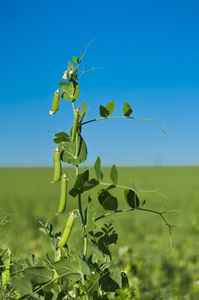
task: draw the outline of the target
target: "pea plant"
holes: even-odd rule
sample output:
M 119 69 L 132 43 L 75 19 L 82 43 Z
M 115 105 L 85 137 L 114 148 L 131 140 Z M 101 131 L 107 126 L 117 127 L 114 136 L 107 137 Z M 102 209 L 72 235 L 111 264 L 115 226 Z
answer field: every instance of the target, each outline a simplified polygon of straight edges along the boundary
M 1 292 L 4 299 L 35 299 L 48 300 L 71 299 L 93 300 L 104 299 L 132 299 L 136 297 L 136 290 L 132 282 L 128 279 L 128 275 L 124 270 L 120 270 L 113 264 L 111 250 L 118 240 L 118 235 L 114 229 L 113 222 L 104 222 L 103 226 L 98 226 L 100 220 L 107 220 L 108 215 L 113 217 L 117 214 L 128 212 L 135 213 L 136 210 L 154 213 L 159 215 L 171 231 L 171 227 L 165 219 L 165 212 L 160 212 L 144 208 L 146 201 L 140 201 L 137 190 L 133 187 L 118 185 L 118 171 L 115 164 L 110 169 L 110 182 L 105 182 L 101 166 L 101 159 L 97 156 L 94 166 L 95 177 L 91 177 L 89 168 L 84 169 L 79 167 L 87 158 L 87 146 L 83 136 L 83 131 L 88 123 L 117 118 L 146 121 L 160 128 L 166 134 L 164 129 L 153 122 L 153 117 L 149 119 L 143 119 L 132 116 L 133 111 L 129 103 L 125 102 L 121 116 L 112 116 L 115 106 L 113 99 L 108 104 L 99 106 L 99 117 L 89 120 L 85 120 L 88 110 L 86 102 L 78 103 L 80 92 L 79 80 L 83 74 L 89 71 L 80 70 L 81 63 L 90 43 L 79 57 L 73 56 L 73 63 L 69 61 L 67 69 L 62 77 L 63 81 L 58 83 L 58 88 L 55 92 L 50 112 L 50 116 L 58 112 L 60 101 L 64 100 L 71 104 L 71 113 L 75 117 L 69 133 L 60 131 L 54 135 L 54 149 L 53 153 L 54 171 L 52 182 L 55 185 L 59 184 L 61 189 L 60 201 L 56 213 L 58 219 L 60 214 L 65 214 L 66 222 L 63 231 L 54 233 L 53 226 L 49 220 L 40 223 L 40 231 L 48 236 L 50 244 L 53 250 L 54 258 L 47 255 L 44 263 L 33 254 L 25 260 L 15 259 L 11 260 L 11 252 L 9 248 L 4 249 L 0 256 L 1 274 Z M 70 247 L 70 241 L 76 219 L 80 219 L 79 239 L 82 240 L 81 246 L 75 249 Z M 123 197 L 129 208 L 118 208 L 117 189 L 123 189 Z M 69 172 L 63 172 L 63 164 L 74 166 L 75 177 Z M 67 202 L 74 199 L 78 200 L 73 202 L 74 207 L 71 212 L 67 211 Z M 96 205 L 101 206 L 104 211 L 101 215 L 97 215 Z M 92 194 L 92 198 L 88 192 L 93 189 Z M 69 181 L 72 188 L 68 187 Z

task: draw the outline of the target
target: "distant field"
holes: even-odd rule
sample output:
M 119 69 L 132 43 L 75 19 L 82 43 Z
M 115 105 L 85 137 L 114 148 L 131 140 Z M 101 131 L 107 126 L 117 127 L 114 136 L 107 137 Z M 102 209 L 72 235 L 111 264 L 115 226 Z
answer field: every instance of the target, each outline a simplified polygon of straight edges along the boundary
M 147 212 L 136 211 L 118 214 L 98 222 L 100 227 L 105 221 L 114 220 L 114 226 L 119 235 L 118 245 L 113 247 L 114 255 L 113 260 L 115 264 L 120 266 L 122 270 L 127 270 L 133 284 L 137 283 L 140 290 L 140 299 L 184 299 L 188 300 L 198 299 L 199 291 L 199 173 L 199 167 L 158 167 L 154 168 L 118 168 L 119 178 L 119 184 L 131 187 L 132 183 L 137 190 L 143 190 L 138 193 L 141 200 L 147 199 L 145 208 L 165 211 L 170 210 L 165 216 L 170 224 L 181 225 L 172 230 L 171 242 L 168 229 L 160 216 Z M 46 252 L 51 251 L 47 238 L 38 230 L 39 226 L 38 222 L 49 219 L 53 223 L 55 231 L 59 231 L 63 229 L 67 215 L 55 216 L 58 207 L 60 187 L 59 183 L 51 184 L 53 169 L 43 168 L 27 169 L 0 169 L 0 208 L 1 222 L 3 217 L 8 216 L 10 221 L 1 227 L 0 242 L 1 247 L 8 245 L 16 256 L 26 257 L 31 253 L 44 257 Z M 77 220 L 71 239 L 72 244 L 81 247 L 82 243 L 78 237 L 78 222 Z M 123 189 L 117 191 L 117 197 L 119 201 L 119 208 L 127 208 L 126 204 L 123 199 Z M 67 208 L 68 213 L 77 207 L 76 199 L 69 197 Z M 92 199 L 96 199 L 97 212 L 98 216 L 103 212 L 95 196 L 97 188 L 88 194 Z M 105 177 L 104 182 L 111 182 L 109 178 L 110 168 L 104 168 L 103 172 Z M 93 170 L 90 176 L 94 175 Z M 170 246 L 172 241 L 172 249 Z

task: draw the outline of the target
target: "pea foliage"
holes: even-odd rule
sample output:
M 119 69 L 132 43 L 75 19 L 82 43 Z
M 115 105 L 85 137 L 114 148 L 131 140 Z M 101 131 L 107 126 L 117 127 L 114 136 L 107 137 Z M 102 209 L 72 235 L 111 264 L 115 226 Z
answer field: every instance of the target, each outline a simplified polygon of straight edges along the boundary
M 94 164 L 95 177 L 91 177 L 89 167 L 80 172 L 79 165 L 87 159 L 88 152 L 82 129 L 86 129 L 86 124 L 104 120 L 117 118 L 134 120 L 139 119 L 153 124 L 153 117 L 149 119 L 136 118 L 133 114 L 133 110 L 130 104 L 125 101 L 120 117 L 112 116 L 116 105 L 112 99 L 105 105 L 100 105 L 98 118 L 85 120 L 88 110 L 86 102 L 79 103 L 80 91 L 79 80 L 87 71 L 80 71 L 80 66 L 90 43 L 84 52 L 77 56 L 73 56 L 73 61 L 68 61 L 68 66 L 55 92 L 51 109 L 50 115 L 58 114 L 60 101 L 67 101 L 71 106 L 74 119 L 70 132 L 58 132 L 54 134 L 54 149 L 53 153 L 54 167 L 54 173 L 51 184 L 59 184 L 61 188 L 60 203 L 57 209 L 57 218 L 62 214 L 66 214 L 66 222 L 63 226 L 64 230 L 54 233 L 53 226 L 49 220 L 40 223 L 40 231 L 48 237 L 55 257 L 51 257 L 47 254 L 43 263 L 33 253 L 25 261 L 13 259 L 10 249 L 6 248 L 1 254 L 1 288 L 5 299 L 35 299 L 48 300 L 71 299 L 93 300 L 104 299 L 132 299 L 137 296 L 133 283 L 128 281 L 128 273 L 113 266 L 111 248 L 117 245 L 118 235 L 114 229 L 113 222 L 106 222 L 98 229 L 98 221 L 109 216 L 113 217 L 119 213 L 129 212 L 134 213 L 138 210 L 159 214 L 167 226 L 171 229 L 164 216 L 164 212 L 159 212 L 144 208 L 146 201 L 140 201 L 138 191 L 133 187 L 119 185 L 119 177 L 116 165 L 110 167 L 110 181 L 105 183 L 101 165 L 101 160 L 98 155 Z M 82 249 L 70 249 L 70 238 L 73 233 L 73 226 L 78 217 L 81 222 L 78 238 L 83 240 Z M 75 166 L 75 179 L 69 174 L 62 174 L 63 164 Z M 118 208 L 117 189 L 123 189 L 124 201 L 124 208 Z M 105 212 L 101 215 L 96 215 L 96 200 Z M 74 199 L 78 201 L 73 201 L 74 207 L 70 214 L 66 208 L 68 202 Z M 95 199 L 91 198 L 88 191 L 95 188 L 96 194 Z M 68 182 L 72 183 L 72 188 L 68 190 Z M 165 129 L 154 124 L 165 133 Z M 87 201 L 83 200 L 82 194 Z

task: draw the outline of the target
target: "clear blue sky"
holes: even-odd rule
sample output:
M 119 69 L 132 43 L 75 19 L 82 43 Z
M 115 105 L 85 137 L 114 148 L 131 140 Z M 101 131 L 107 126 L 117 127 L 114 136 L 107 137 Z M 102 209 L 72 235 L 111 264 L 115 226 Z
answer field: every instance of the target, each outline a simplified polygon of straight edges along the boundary
M 52 134 L 57 132 L 56 126 L 64 131 L 69 129 L 73 122 L 70 103 L 62 100 L 60 110 L 54 116 L 49 115 L 53 94 L 67 66 L 67 61 L 78 55 L 93 38 L 97 39 L 88 50 L 84 61 L 86 69 L 107 65 L 104 69 L 84 74 L 80 80 L 81 96 L 78 102 L 86 101 L 90 109 L 86 120 L 99 116 L 98 109 L 100 104 L 105 105 L 114 98 L 116 108 L 114 115 L 120 115 L 125 100 L 133 107 L 135 117 L 149 118 L 155 110 L 155 122 L 161 126 L 166 122 L 167 135 L 164 139 L 160 130 L 148 123 L 134 120 L 101 121 L 85 127 L 82 134 L 88 145 L 88 158 L 86 164 L 90 165 L 94 163 L 97 156 L 101 157 L 102 165 L 199 165 L 199 124 L 198 120 L 199 102 L 199 0 L 183 0 L 151 1 L 147 0 L 99 1 L 77 1 L 11 0 L 1 2 L 0 64 L 1 68 L 0 79 L 1 85 L 0 136 L 1 140 L 0 155 L 0 166 L 52 165 Z

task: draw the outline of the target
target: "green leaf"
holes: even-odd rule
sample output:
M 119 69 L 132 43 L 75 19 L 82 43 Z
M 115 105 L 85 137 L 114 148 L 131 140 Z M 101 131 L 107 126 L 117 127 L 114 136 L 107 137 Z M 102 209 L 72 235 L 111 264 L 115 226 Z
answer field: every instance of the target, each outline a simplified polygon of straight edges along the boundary
M 118 207 L 118 203 L 117 198 L 111 195 L 108 191 L 104 189 L 100 189 L 97 194 L 98 194 L 98 200 L 101 205 L 102 205 L 105 210 L 116 210 Z
M 87 180 L 88 182 L 89 176 L 89 170 L 86 170 L 82 173 L 78 174 L 74 185 L 72 189 L 69 192 L 69 193 L 72 197 L 76 197 L 78 193 L 82 193 L 83 191 L 83 185 Z
M 115 296 L 116 298 L 114 299 L 119 300 L 125 300 L 126 299 L 124 293 L 119 289 L 117 289 L 116 292 L 117 295 Z
M 54 143 L 59 144 L 61 142 L 66 141 L 70 141 L 71 139 L 69 135 L 67 133 L 63 132 L 60 132 L 56 134 L 55 135 L 56 138 L 52 141 L 54 141 Z
M 77 165 L 81 163 L 86 160 L 87 156 L 87 149 L 86 144 L 84 140 L 80 134 L 78 134 L 77 138 L 79 139 L 78 142 L 79 143 L 72 143 L 71 141 L 67 141 L 59 143 L 59 148 L 61 159 L 62 161 L 73 165 Z M 76 147 L 78 147 L 78 148 L 76 152 Z M 76 153 L 77 152 L 77 155 Z
M 130 207 L 135 209 L 139 207 L 140 202 L 138 197 L 136 193 L 132 190 L 131 189 L 128 189 L 124 190 L 124 197 L 127 203 Z
M 83 191 L 86 191 L 91 189 L 95 187 L 99 184 L 99 181 L 95 179 L 93 179 L 86 181 L 83 185 Z
M 97 194 L 98 194 L 98 200 L 101 205 L 103 205 L 103 203 L 107 197 L 111 195 L 108 191 L 104 189 L 100 189 Z
M 108 238 L 108 244 L 112 244 L 117 242 L 116 241 L 118 240 L 118 234 L 116 233 L 112 233 Z
M 105 255 L 104 257 L 102 250 L 101 252 L 99 249 L 100 248 L 92 247 L 92 254 L 93 252 L 92 258 L 92 262 L 94 263 L 98 261 L 96 260 L 99 260 L 103 262 L 107 262 L 106 261 Z
M 117 210 L 118 206 L 118 203 L 117 198 L 111 195 L 109 196 L 104 200 L 103 204 L 103 208 L 106 210 Z
M 110 172 L 110 177 L 112 180 L 114 185 L 117 185 L 118 174 L 117 169 L 115 165 L 113 165 Z
M 79 62 L 79 57 L 77 57 L 73 56 L 73 61 L 78 64 Z
M 88 266 L 86 262 L 79 258 L 80 267 L 81 269 L 81 273 L 82 273 L 87 276 L 90 276 L 91 275 L 89 266 Z
M 42 284 L 47 282 L 51 280 L 52 278 L 52 272 L 46 268 L 44 267 L 31 267 L 33 268 L 28 268 L 24 270 L 23 275 L 24 273 L 25 278 L 28 278 L 33 284 L 37 283 L 38 284 Z
M 96 176 L 100 183 L 102 182 L 103 178 L 103 173 L 101 171 L 101 161 L 100 157 L 97 157 L 96 161 L 94 165 L 94 169 L 95 169 Z
M 106 106 L 108 112 L 108 116 L 110 116 L 113 112 L 115 108 L 114 101 L 115 100 L 113 100 L 109 102 Z
M 110 273 L 107 273 L 107 269 L 105 272 L 106 272 L 102 278 L 100 280 L 100 284 L 102 288 L 105 292 L 114 292 L 121 287 L 121 284 L 120 273 L 118 269 L 112 269 Z
M 73 82 L 65 82 L 65 84 L 59 83 L 58 85 L 62 84 L 61 97 L 65 100 L 70 101 L 77 100 L 79 98 L 80 92 L 80 88 L 78 84 L 79 83 Z
M 126 102 L 125 103 L 123 107 L 123 112 L 126 117 L 129 117 L 132 113 L 133 111 L 130 105 Z
M 68 60 L 68 65 L 70 70 L 73 70 L 74 68 L 73 64 L 69 61 Z
M 83 101 L 82 104 L 81 112 L 80 117 L 80 124 L 82 122 L 86 115 L 88 110 L 87 109 L 87 105 L 85 101 Z
M 112 189 L 116 187 L 117 186 L 112 184 L 110 185 L 106 188 L 107 191 Z
M 64 86 L 68 86 L 68 82 L 64 81 L 65 82 L 60 82 L 59 81 L 58 86 L 63 87 Z
M 26 264 L 30 267 L 35 267 L 37 265 L 38 261 L 38 260 L 34 254 L 30 254 L 28 259 L 26 259 Z
M 20 277 L 16 276 L 12 278 L 12 282 L 11 280 L 12 285 L 21 296 L 23 296 L 31 294 L 33 290 L 32 289 L 32 285 L 30 280 L 24 277 Z
M 101 104 L 99 109 L 100 111 L 100 115 L 103 117 L 107 118 L 109 114 L 109 113 L 106 107 L 102 106 Z
M 53 266 L 60 277 L 61 276 L 62 276 L 68 279 L 72 280 L 77 281 L 81 279 L 82 269 L 79 264 L 72 259 L 68 258 L 65 258 L 59 261 L 54 263 Z
M 95 219 L 96 213 L 95 207 L 92 200 L 90 201 L 89 201 L 86 211 L 86 224 L 84 228 L 84 235 L 87 235 L 89 231 L 90 232 L 93 228 L 95 223 Z
M 67 133 L 63 132 L 59 132 L 55 134 L 55 137 L 63 137 L 67 139 L 70 139 L 69 135 Z

